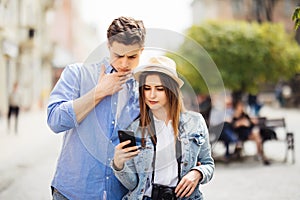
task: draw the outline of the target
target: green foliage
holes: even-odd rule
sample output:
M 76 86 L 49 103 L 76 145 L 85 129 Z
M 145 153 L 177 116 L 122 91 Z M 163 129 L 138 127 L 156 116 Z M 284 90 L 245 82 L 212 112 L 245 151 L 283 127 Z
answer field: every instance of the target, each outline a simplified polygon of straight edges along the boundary
M 289 78 L 299 69 L 300 57 L 300 49 L 292 36 L 287 34 L 281 24 L 263 23 L 264 24 L 241 22 L 219 22 L 209 21 L 201 25 L 188 28 L 187 35 L 193 39 L 203 47 L 211 57 L 216 64 L 220 72 L 226 88 L 236 91 L 253 92 L 257 92 L 261 83 L 273 83 L 277 82 L 279 78 Z M 203 81 L 203 77 L 194 77 L 198 75 L 191 69 L 190 64 L 185 63 L 181 63 L 183 66 L 178 70 L 190 79 L 194 81 L 193 86 L 198 91 L 207 91 L 206 85 Z M 179 51 L 179 55 L 191 57 L 191 59 L 200 65 L 203 65 L 202 55 L 197 55 L 187 42 L 184 42 Z
M 295 22 L 294 26 L 296 31 L 300 26 L 300 7 L 297 7 L 294 12 L 292 16 L 292 20 Z
M 187 48 L 185 52 L 180 51 L 180 53 L 176 54 L 168 53 L 167 56 L 175 60 L 176 61 L 178 73 L 182 76 L 180 77 L 187 80 L 184 82 L 191 84 L 191 86 L 195 92 L 196 93 L 203 93 L 207 94 L 209 93 L 206 82 L 205 81 L 201 75 L 199 68 L 195 67 L 196 63 L 198 63 L 198 60 L 204 60 L 202 59 L 201 58 L 201 54 L 193 54 L 195 53 L 194 48 Z M 183 87 L 187 86 L 185 83 Z M 179 56 L 179 55 L 183 55 L 184 56 Z

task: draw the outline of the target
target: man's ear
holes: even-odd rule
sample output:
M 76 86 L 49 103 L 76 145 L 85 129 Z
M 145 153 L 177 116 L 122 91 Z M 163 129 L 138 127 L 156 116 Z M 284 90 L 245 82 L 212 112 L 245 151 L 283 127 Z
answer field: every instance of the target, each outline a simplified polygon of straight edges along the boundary
M 143 46 L 141 49 L 140 47 L 140 51 L 143 52 L 144 48 Z

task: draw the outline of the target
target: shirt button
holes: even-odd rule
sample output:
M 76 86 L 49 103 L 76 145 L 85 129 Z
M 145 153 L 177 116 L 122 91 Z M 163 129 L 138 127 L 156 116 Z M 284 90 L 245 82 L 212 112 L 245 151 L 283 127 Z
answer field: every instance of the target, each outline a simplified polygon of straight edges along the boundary
M 106 179 L 108 180 L 109 178 L 107 175 Z
M 112 121 L 112 125 L 113 124 L 116 122 Z

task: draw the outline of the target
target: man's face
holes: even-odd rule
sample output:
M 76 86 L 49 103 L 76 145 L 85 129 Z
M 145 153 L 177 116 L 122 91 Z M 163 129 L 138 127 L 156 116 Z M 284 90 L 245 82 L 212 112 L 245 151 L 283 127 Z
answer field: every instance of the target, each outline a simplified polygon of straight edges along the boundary
M 109 49 L 110 55 L 110 63 L 117 71 L 121 72 L 130 71 L 134 69 L 139 63 L 140 57 L 143 50 L 138 44 L 130 45 L 125 45 L 121 43 L 115 42 L 113 42 L 112 45 L 107 44 Z

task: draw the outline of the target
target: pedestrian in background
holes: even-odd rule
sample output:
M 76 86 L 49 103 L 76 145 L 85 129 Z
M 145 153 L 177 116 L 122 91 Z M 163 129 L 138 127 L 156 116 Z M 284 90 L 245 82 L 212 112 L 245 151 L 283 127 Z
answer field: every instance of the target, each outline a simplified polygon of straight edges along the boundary
M 14 125 L 14 130 L 16 135 L 18 131 L 18 122 L 20 107 L 21 101 L 21 97 L 19 89 L 19 85 L 18 82 L 16 82 L 13 84 L 13 88 L 9 95 L 9 106 L 8 110 L 7 123 L 8 131 L 10 131 L 11 122 L 11 118 L 13 114 L 15 116 Z
M 234 112 L 232 121 L 232 125 L 234 129 L 234 130 L 238 135 L 240 141 L 252 140 L 256 143 L 257 153 L 257 158 L 262 161 L 264 165 L 268 165 L 271 163 L 270 162 L 266 157 L 264 153 L 263 147 L 263 143 L 260 131 L 260 129 L 258 126 L 258 122 L 256 118 L 250 118 L 250 117 L 245 111 L 245 106 L 244 102 L 241 101 L 243 100 L 235 100 L 233 103 Z
M 63 145 L 52 184 L 53 198 L 55 200 L 63 199 L 90 200 L 118 200 L 129 191 L 118 181 L 109 165 L 112 159 L 115 145 L 119 143 L 117 132 L 119 129 L 126 128 L 139 114 L 137 87 L 131 71 L 138 65 L 144 46 L 146 32 L 142 21 L 123 16 L 113 20 L 107 31 L 109 58 L 103 58 L 102 63 L 92 64 L 71 64 L 66 67 L 50 95 L 48 107 L 48 124 L 55 133 L 65 132 L 64 136 Z
M 225 146 L 226 150 L 225 152 L 224 159 L 225 162 L 229 162 L 230 160 L 234 155 L 230 150 L 230 145 L 234 144 L 235 146 L 235 152 L 240 151 L 241 147 L 241 144 L 236 133 L 235 132 L 232 125 L 232 121 L 234 112 L 232 98 L 230 95 L 225 97 L 224 107 L 218 108 L 218 106 L 214 106 L 212 110 L 211 117 L 211 124 L 209 128 L 209 130 L 210 134 L 214 134 L 214 135 L 218 140 L 223 142 Z
M 258 95 L 257 94 L 253 94 L 249 93 L 248 96 L 248 104 L 251 116 L 258 117 L 259 115 L 259 113 L 263 105 L 259 102 L 258 97 L 257 99 Z
M 206 122 L 207 127 L 209 128 L 210 124 L 210 118 L 212 107 L 212 101 L 210 96 L 206 94 L 198 94 L 197 96 L 199 111 L 202 115 L 204 118 Z
M 140 118 L 134 121 L 128 129 L 134 131 L 138 146 L 122 148 L 130 142 L 128 141 L 123 142 L 116 146 L 114 158 L 111 165 L 117 177 L 130 191 L 123 198 L 123 200 L 160 200 L 167 199 L 174 200 L 178 198 L 194 200 L 199 200 L 204 199 L 199 186 L 210 181 L 213 175 L 214 169 L 214 161 L 211 155 L 208 130 L 204 119 L 200 113 L 186 110 L 184 108 L 180 91 L 183 82 L 177 75 L 175 62 L 169 58 L 164 56 L 151 57 L 149 64 L 136 68 L 134 75 L 139 82 Z M 140 145 L 142 150 L 137 150 Z

